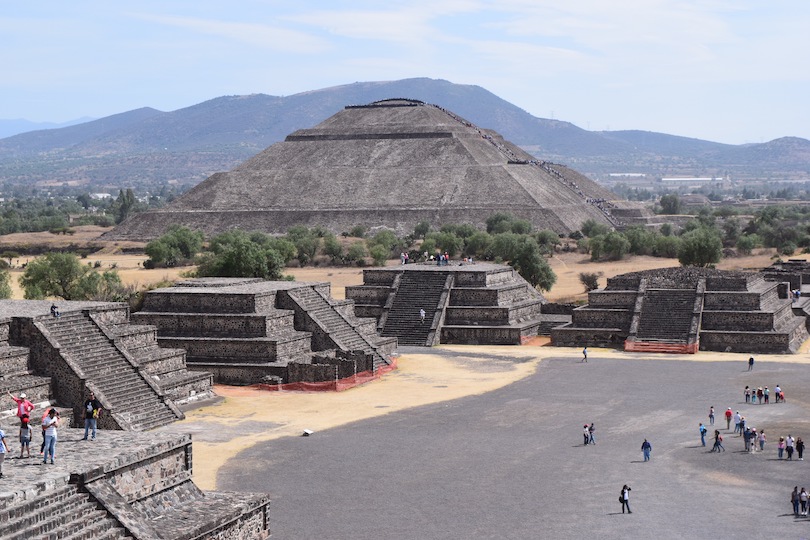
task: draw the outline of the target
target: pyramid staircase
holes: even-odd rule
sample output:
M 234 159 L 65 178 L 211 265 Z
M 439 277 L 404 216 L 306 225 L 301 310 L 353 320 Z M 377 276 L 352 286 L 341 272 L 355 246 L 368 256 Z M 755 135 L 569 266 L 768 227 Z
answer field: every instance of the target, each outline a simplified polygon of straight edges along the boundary
M 302 287 L 288 290 L 285 296 L 291 300 L 294 305 L 284 305 L 288 302 L 281 300 L 282 306 L 296 310 L 296 317 L 306 318 L 317 326 L 321 333 L 334 348 L 346 351 L 362 351 L 373 356 L 374 370 L 390 363 L 386 350 L 396 348 L 397 338 L 380 338 L 375 331 L 375 320 L 359 319 L 353 315 L 353 310 L 341 309 L 340 303 L 331 300 L 316 287 Z M 352 306 L 353 302 L 342 302 L 347 306 Z M 313 340 L 318 337 L 313 334 Z
M 672 289 L 664 290 L 650 289 L 645 291 L 637 335 L 637 341 L 663 341 L 677 343 L 686 343 L 689 338 L 692 322 L 696 297 L 696 291 L 692 289 Z
M 132 538 L 115 518 L 110 515 L 90 494 L 80 491 L 76 485 L 67 484 L 56 488 L 38 497 L 6 506 L 0 512 L 0 538 L 7 540 L 25 540 L 33 538 L 54 540 L 59 539 L 76 539 L 113 540 Z
M 398 287 L 393 291 L 381 318 L 382 328 L 381 335 L 385 337 L 396 337 L 400 345 L 433 346 L 437 341 L 437 331 L 446 305 L 453 279 L 450 272 L 434 271 L 432 272 L 405 272 L 400 276 Z M 426 315 L 423 323 L 420 319 L 420 309 L 424 309 Z
M 183 417 L 182 413 L 166 398 L 156 385 L 137 369 L 134 361 L 126 355 L 85 311 L 66 313 L 58 318 L 42 318 L 36 324 L 44 330 L 43 335 L 77 373 L 96 394 L 111 417 L 124 429 L 145 430 L 168 424 Z

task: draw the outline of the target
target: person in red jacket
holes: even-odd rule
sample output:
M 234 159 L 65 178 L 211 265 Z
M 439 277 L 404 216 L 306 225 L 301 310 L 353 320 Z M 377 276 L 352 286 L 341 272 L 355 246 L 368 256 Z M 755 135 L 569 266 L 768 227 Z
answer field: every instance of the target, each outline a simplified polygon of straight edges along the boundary
M 9 391 L 8 393 L 9 397 L 16 402 L 17 410 L 16 416 L 21 419 L 23 415 L 30 415 L 30 413 L 35 407 L 31 401 L 27 400 L 27 397 L 25 393 L 20 393 L 19 397 L 14 397 Z
M 730 429 L 730 425 L 732 418 L 733 414 L 731 408 L 728 408 L 725 412 L 725 416 L 727 423 L 727 430 Z

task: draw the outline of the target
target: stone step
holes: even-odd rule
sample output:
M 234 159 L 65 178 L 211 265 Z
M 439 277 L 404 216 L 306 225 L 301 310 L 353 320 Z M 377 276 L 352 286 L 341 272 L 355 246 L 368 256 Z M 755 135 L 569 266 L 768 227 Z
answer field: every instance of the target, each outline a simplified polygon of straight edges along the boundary
M 50 505 L 60 505 L 72 499 L 78 494 L 78 488 L 74 485 L 67 484 L 40 493 L 32 499 L 25 500 L 19 503 L 3 507 L 0 511 L 0 537 L 5 537 L 4 534 L 8 532 L 8 527 L 14 526 L 19 522 L 23 524 L 26 517 L 32 514 L 36 514 L 39 510 L 44 509 L 46 514 Z
M 22 529 L 18 529 L 7 536 L 2 537 L 7 540 L 27 540 L 31 538 L 64 538 L 77 533 L 87 528 L 91 528 L 92 524 L 107 517 L 107 510 L 101 510 L 95 502 L 91 501 L 89 495 L 83 493 L 83 500 L 78 504 L 64 510 L 52 505 L 30 525 Z

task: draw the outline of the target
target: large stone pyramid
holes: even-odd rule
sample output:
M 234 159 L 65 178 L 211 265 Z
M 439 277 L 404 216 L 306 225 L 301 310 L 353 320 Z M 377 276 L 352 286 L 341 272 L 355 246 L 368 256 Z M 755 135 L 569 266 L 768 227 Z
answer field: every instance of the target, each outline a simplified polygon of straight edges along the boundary
M 292 225 L 323 226 L 337 234 L 357 226 L 394 228 L 398 233 L 409 233 L 419 221 L 428 221 L 435 228 L 448 223 L 470 223 L 481 226 L 492 213 L 503 211 L 531 221 L 537 227 L 567 233 L 577 230 L 589 218 L 612 227 L 619 224 L 615 195 L 584 176 L 564 166 L 540 161 L 503 139 L 498 133 L 482 129 L 442 108 L 415 100 L 391 99 L 360 106 L 350 106 L 311 129 L 298 130 L 231 171 L 213 175 L 165 208 L 133 216 L 105 236 L 110 239 L 150 240 L 162 234 L 171 224 L 182 224 L 210 235 L 234 228 L 284 234 Z

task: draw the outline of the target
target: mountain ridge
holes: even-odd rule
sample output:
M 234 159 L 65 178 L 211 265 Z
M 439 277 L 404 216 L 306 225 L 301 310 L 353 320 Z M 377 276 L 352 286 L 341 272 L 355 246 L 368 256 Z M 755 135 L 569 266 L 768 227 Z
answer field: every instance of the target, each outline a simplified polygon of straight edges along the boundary
M 788 136 L 763 143 L 734 145 L 640 130 L 590 132 L 563 120 L 536 118 L 521 108 L 476 85 L 461 85 L 438 79 L 416 78 L 397 81 L 359 82 L 285 96 L 254 94 L 218 97 L 170 112 L 145 107 L 69 127 L 34 131 L 0 139 L 0 181 L 12 183 L 68 183 L 120 187 L 122 182 L 135 187 L 162 185 L 167 183 L 196 184 L 213 173 L 231 169 L 296 130 L 313 126 L 349 105 L 363 104 L 389 98 L 404 97 L 438 105 L 486 129 L 493 129 L 539 158 L 566 164 L 592 176 L 612 172 L 641 172 L 650 174 L 719 175 L 810 175 L 810 140 Z

